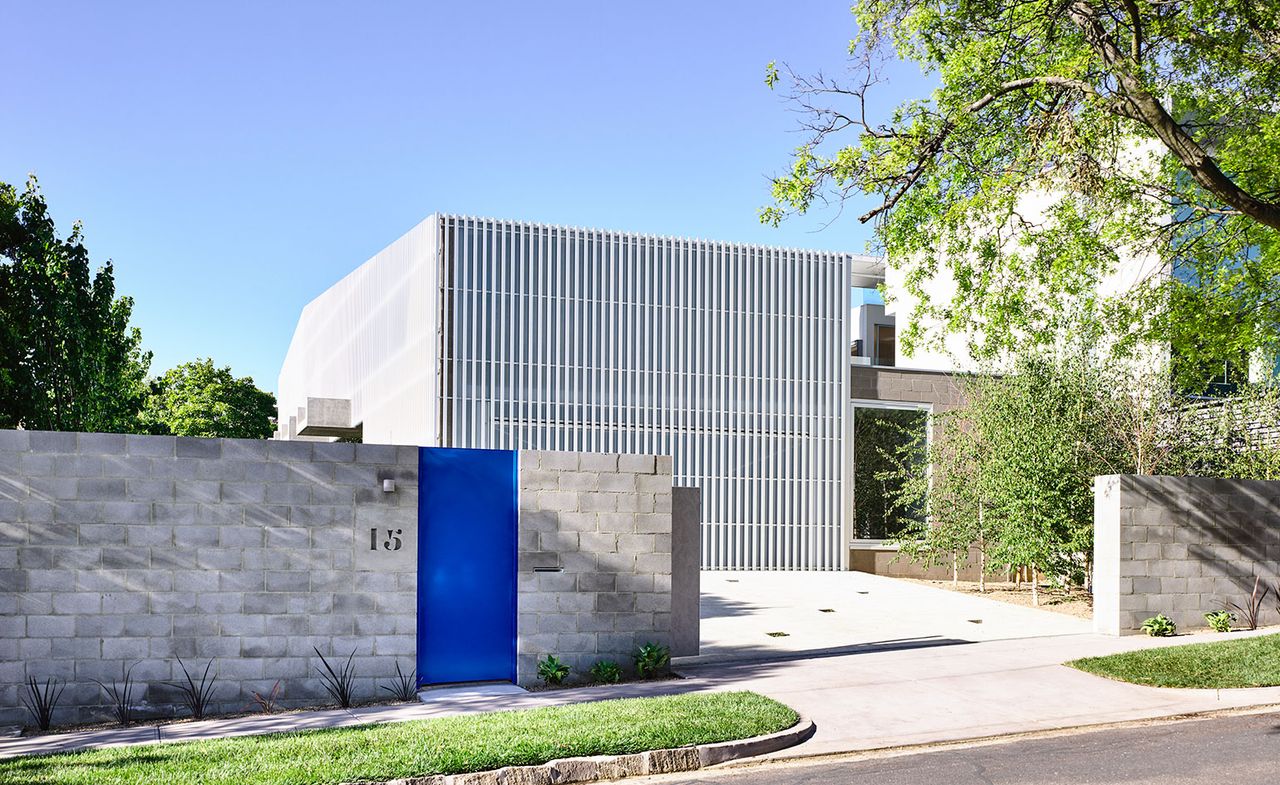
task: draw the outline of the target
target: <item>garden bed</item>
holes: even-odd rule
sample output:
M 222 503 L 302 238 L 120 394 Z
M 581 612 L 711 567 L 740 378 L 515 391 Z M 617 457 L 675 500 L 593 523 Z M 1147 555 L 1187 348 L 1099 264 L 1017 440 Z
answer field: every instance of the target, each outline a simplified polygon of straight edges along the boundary
M 1258 636 L 1219 640 L 1211 642 L 1149 649 L 1072 661 L 1067 664 L 1080 670 L 1111 679 L 1155 687 L 1220 689 L 1233 688 L 1267 687 L 1280 685 L 1280 633 Z
M 506 766 L 533 765 L 560 758 L 596 755 L 617 755 L 748 738 L 782 730 L 798 722 L 796 713 L 782 704 L 748 691 L 603 701 L 556 707 L 353 727 L 192 742 L 143 745 L 0 761 L 0 784 L 131 785 L 147 782 L 212 785 L 333 785 L 355 781 L 378 782 L 400 778 L 490 770 Z
M 1022 606 L 1051 611 L 1082 619 L 1093 619 L 1092 596 L 1082 589 L 1066 589 L 1041 585 L 1039 589 L 1039 606 L 1034 605 L 1030 586 L 1024 583 L 1021 588 L 1012 582 L 996 581 L 987 581 L 983 592 L 979 592 L 979 584 L 975 581 L 961 581 L 954 583 L 950 580 L 902 578 L 911 582 Z

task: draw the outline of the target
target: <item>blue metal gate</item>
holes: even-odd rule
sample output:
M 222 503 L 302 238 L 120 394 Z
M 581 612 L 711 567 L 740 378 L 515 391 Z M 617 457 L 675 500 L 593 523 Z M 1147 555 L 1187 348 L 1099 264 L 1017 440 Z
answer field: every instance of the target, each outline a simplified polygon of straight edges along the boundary
M 417 665 L 420 683 L 427 684 L 515 679 L 516 645 L 516 516 L 517 512 L 516 455 L 514 451 L 441 448 L 420 448 L 418 635 Z

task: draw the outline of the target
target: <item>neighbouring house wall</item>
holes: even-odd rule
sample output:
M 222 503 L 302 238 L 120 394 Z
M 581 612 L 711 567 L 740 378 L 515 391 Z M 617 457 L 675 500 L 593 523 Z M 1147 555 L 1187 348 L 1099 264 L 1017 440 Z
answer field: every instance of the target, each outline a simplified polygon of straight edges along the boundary
M 1222 609 L 1227 602 L 1246 604 L 1257 577 L 1274 590 L 1280 582 L 1280 482 L 1189 477 L 1113 475 L 1095 478 L 1095 537 L 1094 616 L 1096 632 L 1116 635 L 1140 629 L 1142 621 L 1162 612 L 1183 629 L 1207 626 L 1202 614 Z M 1266 602 L 1263 611 L 1263 624 L 1279 621 L 1273 600 Z
M 522 451 L 519 456 L 518 609 L 517 681 L 523 685 L 537 683 L 537 661 L 550 654 L 569 664 L 577 678 L 584 676 L 595 661 L 608 658 L 629 669 L 635 647 L 650 641 L 670 646 L 672 639 L 672 458 L 641 455 Z
M 405 672 L 413 668 L 416 649 L 418 448 L 377 445 L 10 431 L 0 431 L 0 723 L 26 721 L 18 687 L 29 677 L 62 679 L 68 683 L 55 722 L 64 723 L 101 719 L 109 713 L 97 681 L 118 682 L 131 666 L 140 713 L 171 714 L 178 695 L 163 683 L 181 678 L 177 657 L 197 672 L 211 659 L 218 677 L 215 711 L 236 711 L 252 706 L 251 692 L 269 693 L 279 680 L 285 706 L 324 701 L 313 646 L 331 659 L 355 652 L 357 695 L 371 699 L 399 661 Z M 368 552 L 369 530 L 398 530 L 400 549 Z M 383 479 L 395 479 L 395 492 L 383 492 Z

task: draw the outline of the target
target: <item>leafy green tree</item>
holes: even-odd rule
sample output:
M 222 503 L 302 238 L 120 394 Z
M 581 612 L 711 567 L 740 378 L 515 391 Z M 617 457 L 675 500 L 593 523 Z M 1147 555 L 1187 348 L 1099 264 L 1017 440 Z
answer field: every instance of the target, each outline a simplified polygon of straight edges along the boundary
M 978 356 L 995 357 L 1028 347 L 1049 346 L 1070 331 L 1123 351 L 1151 340 L 1171 343 L 1192 386 L 1203 385 L 1209 367 L 1261 354 L 1273 360 L 1280 345 L 1280 299 L 1274 293 L 1280 266 L 1280 41 L 1280 0 L 854 0 L 857 34 L 849 48 L 854 71 L 847 81 L 797 74 L 770 64 L 765 80 L 771 87 L 789 76 L 808 139 L 794 153 L 791 169 L 773 181 L 774 204 L 761 211 L 769 223 L 822 202 L 870 195 L 874 203 L 859 219 L 875 222 L 875 239 L 919 303 L 901 338 L 906 351 L 931 339 L 920 326 L 939 323 L 945 331 L 972 331 Z M 881 64 L 893 58 L 915 63 L 938 84 L 929 94 L 906 97 L 881 123 L 869 104 L 882 100 Z M 1126 294 L 1108 295 L 1098 287 L 1127 257 L 1155 260 L 1138 271 L 1136 285 Z M 953 279 L 954 294 L 931 294 L 928 280 Z
M 142 351 L 140 331 L 129 326 L 133 303 L 130 297 L 116 297 L 112 265 L 109 261 L 94 273 L 78 222 L 66 238 L 59 237 L 34 175 L 20 194 L 14 186 L 0 182 L 0 428 L 124 432 L 134 430 L 151 354 Z
M 1035 601 L 1039 576 L 1077 578 L 1089 575 L 1092 550 L 1093 476 L 1127 469 L 1123 442 L 1109 430 L 1116 418 L 1111 409 L 1123 399 L 1104 386 L 1105 375 L 1078 360 L 1021 360 L 1012 374 L 1001 376 L 986 374 L 957 379 L 966 404 L 935 419 L 927 469 L 902 464 L 903 503 L 924 504 L 928 517 L 899 539 L 900 552 L 924 564 L 965 563 L 975 551 L 983 574 L 997 564 L 1030 568 Z
M 272 393 L 259 389 L 250 377 L 235 378 L 230 367 L 216 367 L 210 358 L 180 364 L 152 382 L 141 417 L 144 427 L 151 433 L 187 436 L 245 438 L 269 438 L 275 429 L 276 399 Z

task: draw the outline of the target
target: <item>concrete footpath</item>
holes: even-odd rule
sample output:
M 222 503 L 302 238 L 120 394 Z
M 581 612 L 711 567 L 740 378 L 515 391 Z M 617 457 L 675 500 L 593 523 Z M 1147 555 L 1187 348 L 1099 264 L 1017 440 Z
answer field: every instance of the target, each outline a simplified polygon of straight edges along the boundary
M 1151 647 L 1221 640 L 1227 636 L 1195 635 L 1164 639 L 1079 635 L 1014 639 L 885 650 L 871 645 L 863 651 L 816 657 L 695 666 L 684 671 L 706 689 L 750 689 L 781 701 L 815 720 L 818 733 L 802 746 L 774 754 L 774 758 L 828 754 L 973 739 L 1017 733 L 1147 719 L 1218 710 L 1280 704 L 1280 687 L 1227 690 L 1195 690 L 1154 688 L 1107 680 L 1059 664 L 1068 660 Z M 1280 632 L 1275 629 L 1232 633 L 1231 637 Z
M 114 746 L 190 740 L 344 726 L 567 704 L 586 701 L 710 690 L 753 690 L 784 702 L 815 721 L 818 733 L 806 743 L 771 755 L 784 758 L 973 739 L 1006 734 L 1145 719 L 1250 706 L 1280 704 L 1280 687 L 1221 691 L 1157 689 L 1109 681 L 1058 664 L 1066 659 L 1219 638 L 1223 636 L 1186 636 L 1172 639 L 1114 638 L 1085 634 L 890 649 L 875 646 L 821 656 L 774 653 L 765 661 L 708 664 L 682 668 L 683 680 L 528 693 L 509 686 L 430 691 L 426 703 L 267 715 L 0 740 L 0 757 Z
M 1162 639 L 1133 636 L 1117 638 L 1092 634 L 1087 620 L 862 573 L 703 573 L 703 656 L 675 662 L 681 680 L 528 693 L 511 685 L 429 690 L 424 703 L 265 715 L 20 738 L 0 738 L 0 757 L 120 745 L 193 740 L 520 709 L 597 700 L 712 690 L 752 690 L 782 701 L 813 720 L 818 729 L 813 738 L 774 757 L 817 755 L 973 739 L 1009 734 L 1148 719 L 1217 710 L 1280 704 L 1280 687 L 1221 691 L 1160 689 L 1109 681 L 1061 665 L 1069 660 L 1138 649 L 1280 632 L 1280 628 L 1224 635 L 1204 634 Z

